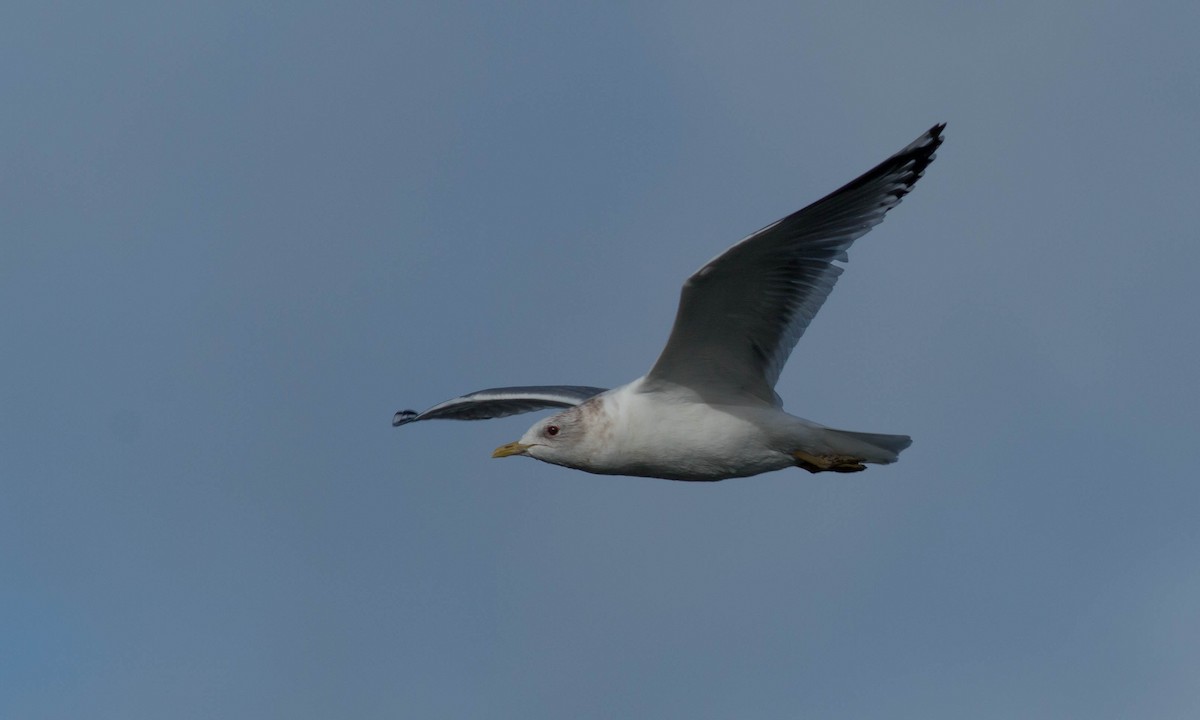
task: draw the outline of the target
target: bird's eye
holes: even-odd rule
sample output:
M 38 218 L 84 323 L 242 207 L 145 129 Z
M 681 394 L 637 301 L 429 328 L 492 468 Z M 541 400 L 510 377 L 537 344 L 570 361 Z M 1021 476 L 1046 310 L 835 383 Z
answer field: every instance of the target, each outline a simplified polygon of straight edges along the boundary
M 548 436 L 556 436 L 560 430 L 559 426 L 555 425 L 550 425 L 546 427 L 545 431 Z

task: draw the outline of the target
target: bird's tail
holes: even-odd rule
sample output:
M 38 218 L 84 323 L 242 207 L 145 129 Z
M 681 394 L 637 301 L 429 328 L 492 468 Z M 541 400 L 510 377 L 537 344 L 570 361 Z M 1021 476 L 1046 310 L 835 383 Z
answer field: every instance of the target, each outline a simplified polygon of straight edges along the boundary
M 879 464 L 889 464 L 897 461 L 899 453 L 911 445 L 912 441 L 910 436 L 857 432 L 826 428 L 823 432 L 824 439 L 835 453 L 841 454 L 858 458 L 863 462 Z

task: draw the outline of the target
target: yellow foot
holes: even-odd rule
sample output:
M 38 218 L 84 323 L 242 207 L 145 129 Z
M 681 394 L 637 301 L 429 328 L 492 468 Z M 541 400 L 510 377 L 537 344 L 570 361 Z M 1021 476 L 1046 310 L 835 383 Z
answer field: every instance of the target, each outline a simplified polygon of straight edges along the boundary
M 842 455 L 813 455 L 799 450 L 792 453 L 797 466 L 813 473 L 828 471 L 843 473 L 857 472 L 867 469 L 857 457 Z

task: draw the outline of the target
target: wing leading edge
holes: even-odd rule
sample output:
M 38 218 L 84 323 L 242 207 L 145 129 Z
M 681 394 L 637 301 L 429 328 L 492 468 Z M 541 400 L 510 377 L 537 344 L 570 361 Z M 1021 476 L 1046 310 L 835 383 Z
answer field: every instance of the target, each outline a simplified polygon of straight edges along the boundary
M 433 419 L 478 420 L 497 418 L 549 408 L 572 407 L 607 390 L 601 387 L 556 385 L 552 386 L 524 386 L 486 389 L 474 392 L 442 402 L 422 412 L 403 410 L 394 415 L 392 425 L 396 427 L 417 421 Z

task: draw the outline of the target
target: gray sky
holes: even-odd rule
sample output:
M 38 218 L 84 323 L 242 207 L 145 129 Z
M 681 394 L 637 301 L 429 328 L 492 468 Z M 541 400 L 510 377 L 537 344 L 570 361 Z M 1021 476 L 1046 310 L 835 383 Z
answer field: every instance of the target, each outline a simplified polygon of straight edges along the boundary
M 1200 485 L 1192 456 L 1200 438 L 1195 225 L 1200 12 L 1193 3 L 821 4 L 424 4 L 10 3 L 0 10 L 0 338 L 0 716 L 10 718 L 872 717 L 919 718 L 1197 717 L 1200 707 Z M 900 464 L 845 477 L 789 471 L 710 485 L 591 475 L 520 459 L 490 460 L 491 448 L 518 437 L 536 417 L 390 428 L 391 413 L 489 386 L 552 383 L 616 386 L 646 372 L 666 339 L 682 279 L 730 243 L 854 178 L 940 120 L 949 122 L 946 144 L 917 190 L 852 252 L 848 271 L 795 352 L 778 388 L 789 411 L 834 426 L 915 436 Z

